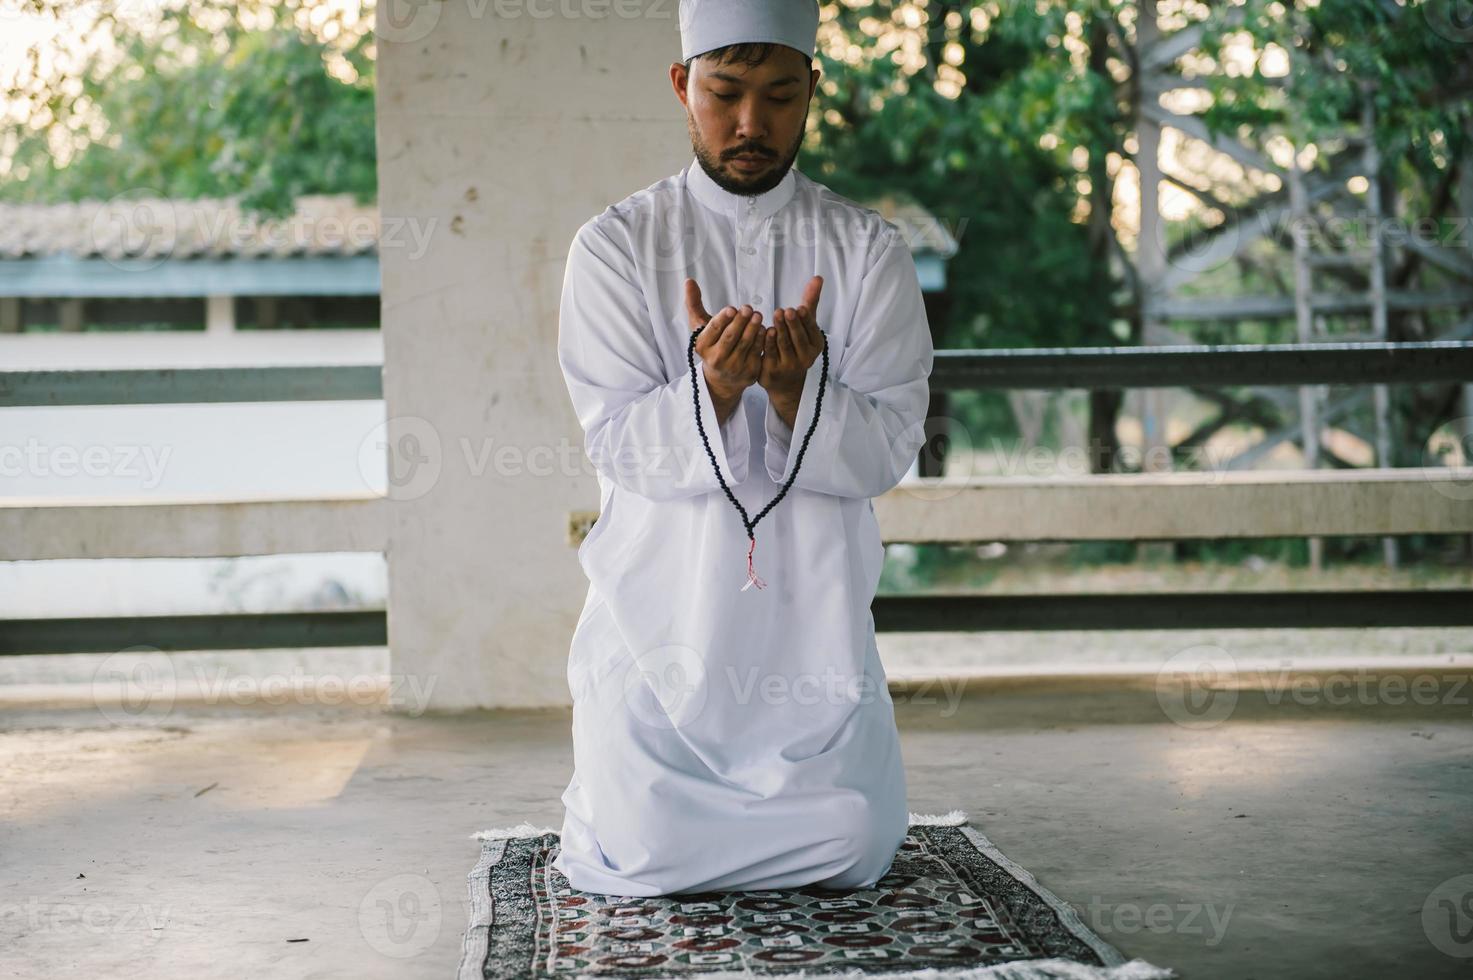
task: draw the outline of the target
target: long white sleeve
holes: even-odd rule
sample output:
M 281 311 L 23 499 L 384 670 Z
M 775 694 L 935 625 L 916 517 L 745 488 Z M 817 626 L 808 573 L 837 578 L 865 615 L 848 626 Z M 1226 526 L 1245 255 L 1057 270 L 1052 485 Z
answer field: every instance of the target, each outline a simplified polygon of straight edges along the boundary
M 719 424 L 700 356 L 695 357 L 695 377 L 686 369 L 672 379 L 666 375 L 653 333 L 655 328 L 642 290 L 636 283 L 636 262 L 591 221 L 580 228 L 571 246 L 565 270 L 559 318 L 558 358 L 574 409 L 585 435 L 585 451 L 597 470 L 619 486 L 654 500 L 671 500 L 721 490 L 696 424 L 692 384 L 699 397 L 704 430 L 728 487 L 747 479 L 750 441 L 747 418 L 740 404 L 725 422 Z
M 929 402 L 929 378 L 935 353 L 913 258 L 901 235 L 888 222 L 875 247 L 880 253 L 863 278 L 847 346 L 839 352 L 830 341 L 830 378 L 823 394 L 821 413 L 792 486 L 847 497 L 875 497 L 894 487 L 909 470 L 925 440 L 924 424 Z M 788 479 L 813 414 L 823 363 L 821 353 L 808 371 L 795 419 L 796 433 L 768 402 L 764 464 L 772 480 L 780 485 Z

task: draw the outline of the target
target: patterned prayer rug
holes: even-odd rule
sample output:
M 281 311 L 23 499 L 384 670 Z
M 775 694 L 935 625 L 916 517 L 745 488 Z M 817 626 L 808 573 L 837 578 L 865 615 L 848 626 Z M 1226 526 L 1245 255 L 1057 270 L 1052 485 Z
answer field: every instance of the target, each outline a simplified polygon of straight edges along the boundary
M 1128 960 L 1084 926 L 1077 913 L 1004 856 L 957 811 L 942 816 L 910 815 L 910 830 L 888 873 L 873 888 L 842 891 L 813 888 L 692 894 L 652 898 L 602 895 L 574 890 L 551 864 L 559 849 L 558 831 L 528 825 L 473 834 L 483 842 L 481 859 L 469 876 L 471 913 L 458 980 L 574 980 L 585 977 L 649 980 L 749 980 L 754 976 L 821 978 L 883 976 L 888 980 L 1154 980 L 1177 975 L 1138 959 Z

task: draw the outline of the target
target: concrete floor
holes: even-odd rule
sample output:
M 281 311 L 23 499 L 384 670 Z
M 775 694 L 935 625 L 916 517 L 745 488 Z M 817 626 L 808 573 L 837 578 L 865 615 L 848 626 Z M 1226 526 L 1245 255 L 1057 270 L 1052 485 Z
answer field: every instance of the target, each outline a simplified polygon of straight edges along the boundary
M 0 709 L 0 887 L 0 977 L 216 978 L 453 977 L 467 914 L 465 877 L 477 858 L 474 830 L 528 821 L 556 827 L 571 761 L 566 710 L 412 717 L 321 707 L 190 707 L 180 703 L 159 719 L 116 724 L 116 712 L 36 707 Z M 1473 901 L 1473 863 L 1473 685 L 1448 677 L 1432 698 L 1359 697 L 1349 707 L 1241 690 L 1230 718 L 1198 730 L 1170 722 L 1150 682 L 1010 679 L 976 683 L 953 704 L 954 687 L 896 692 L 913 811 L 961 809 L 1006 853 L 1080 910 L 1086 922 L 1122 952 L 1177 969 L 1184 978 L 1466 977 L 1473 962 L 1438 950 L 1460 951 L 1434 900 Z

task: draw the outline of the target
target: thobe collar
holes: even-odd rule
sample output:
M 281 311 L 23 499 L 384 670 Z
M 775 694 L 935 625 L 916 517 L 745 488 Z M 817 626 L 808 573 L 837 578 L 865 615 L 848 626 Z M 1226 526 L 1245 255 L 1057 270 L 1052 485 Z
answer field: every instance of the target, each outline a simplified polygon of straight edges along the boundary
M 761 194 L 747 195 L 731 193 L 714 182 L 694 156 L 686 169 L 686 184 L 699 201 L 717 212 L 737 218 L 749 215 L 761 219 L 769 218 L 793 198 L 796 188 L 796 163 L 790 167 L 778 185 Z

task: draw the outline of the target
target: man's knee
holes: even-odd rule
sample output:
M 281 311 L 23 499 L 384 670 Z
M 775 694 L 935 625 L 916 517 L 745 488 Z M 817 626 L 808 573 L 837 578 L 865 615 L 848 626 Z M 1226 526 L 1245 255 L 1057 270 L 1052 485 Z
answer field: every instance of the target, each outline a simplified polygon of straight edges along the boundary
M 901 822 L 897 822 L 892 814 L 876 808 L 866 807 L 844 812 L 844 816 L 833 821 L 834 839 L 843 853 L 841 870 L 816 884 L 830 888 L 854 888 L 872 886 L 888 870 L 905 835 L 906 825 L 903 810 Z

